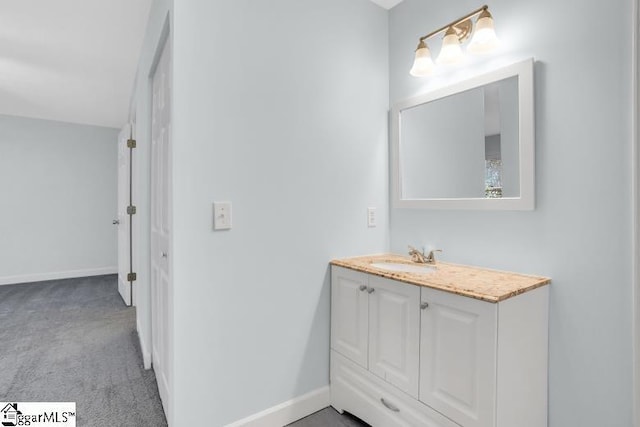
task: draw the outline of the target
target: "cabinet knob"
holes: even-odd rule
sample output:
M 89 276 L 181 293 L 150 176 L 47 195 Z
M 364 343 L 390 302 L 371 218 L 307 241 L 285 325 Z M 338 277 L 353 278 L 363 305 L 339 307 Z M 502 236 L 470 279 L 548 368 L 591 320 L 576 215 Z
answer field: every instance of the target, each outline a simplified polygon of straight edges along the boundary
M 375 289 L 371 287 L 370 288 L 369 287 L 367 291 L 370 295 L 371 294 L 375 291 Z
M 367 290 L 367 286 L 365 285 L 360 285 L 359 288 L 360 291 L 364 291 Z
M 394 405 L 384 400 L 386 399 L 382 398 L 380 400 L 383 405 L 389 409 L 394 412 L 400 412 L 400 409 Z
M 428 302 L 423 302 L 422 304 L 421 302 L 420 308 L 423 310 L 429 307 L 429 306 Z

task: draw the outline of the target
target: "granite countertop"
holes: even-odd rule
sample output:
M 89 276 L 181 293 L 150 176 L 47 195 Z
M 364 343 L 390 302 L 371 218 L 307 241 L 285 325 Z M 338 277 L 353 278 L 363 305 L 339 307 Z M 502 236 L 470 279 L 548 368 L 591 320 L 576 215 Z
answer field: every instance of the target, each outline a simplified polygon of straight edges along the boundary
M 392 254 L 381 254 L 341 259 L 331 261 L 331 265 L 338 266 L 362 272 L 415 285 L 424 286 L 489 302 L 496 303 L 548 284 L 552 281 L 549 278 L 534 276 L 442 262 L 438 261 L 435 265 L 436 271 L 429 274 L 388 271 L 372 267 L 371 263 L 405 263 L 417 266 L 425 264 L 414 264 L 409 257 Z

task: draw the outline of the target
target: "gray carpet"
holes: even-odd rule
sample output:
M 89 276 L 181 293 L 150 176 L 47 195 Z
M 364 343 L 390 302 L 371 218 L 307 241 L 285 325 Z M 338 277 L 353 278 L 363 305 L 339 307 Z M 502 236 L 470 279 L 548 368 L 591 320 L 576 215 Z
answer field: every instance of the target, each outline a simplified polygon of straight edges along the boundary
M 144 371 L 135 326 L 135 309 L 126 307 L 117 291 L 116 275 L 60 280 L 28 284 L 0 286 L 0 401 L 76 401 L 77 426 L 100 427 L 104 426 L 159 427 L 167 425 L 162 408 L 153 371 Z

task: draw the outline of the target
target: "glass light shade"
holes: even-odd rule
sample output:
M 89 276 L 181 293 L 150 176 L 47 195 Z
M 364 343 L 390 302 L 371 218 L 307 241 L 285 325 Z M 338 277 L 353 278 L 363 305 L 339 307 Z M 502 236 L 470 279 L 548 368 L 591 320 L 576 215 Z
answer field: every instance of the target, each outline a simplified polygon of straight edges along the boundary
M 470 53 L 477 54 L 482 54 L 490 52 L 498 47 L 499 41 L 495 32 L 493 19 L 490 13 L 485 10 L 479 17 L 476 26 L 473 37 L 467 49 Z
M 431 57 L 430 51 L 428 47 L 425 43 L 421 41 L 415 54 L 415 58 L 413 66 L 410 71 L 410 74 L 415 77 L 424 77 L 429 75 L 434 71 L 435 65 Z
M 437 59 L 438 64 L 448 65 L 458 63 L 463 59 L 464 55 L 460 46 L 460 41 L 454 30 L 450 27 L 445 34 L 442 45 L 441 50 Z

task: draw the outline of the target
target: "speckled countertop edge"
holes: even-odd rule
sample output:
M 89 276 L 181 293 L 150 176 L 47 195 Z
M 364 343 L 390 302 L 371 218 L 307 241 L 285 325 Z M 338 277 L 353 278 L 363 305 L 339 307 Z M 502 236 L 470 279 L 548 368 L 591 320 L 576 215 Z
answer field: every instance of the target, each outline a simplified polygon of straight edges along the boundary
M 380 263 L 385 262 L 414 264 L 408 257 L 395 254 L 378 254 L 331 260 L 329 264 L 415 285 L 428 287 L 493 303 L 496 303 L 551 283 L 549 278 L 471 266 L 448 263 L 438 261 L 435 266 L 436 271 L 428 274 L 386 271 L 371 266 L 372 263 Z

